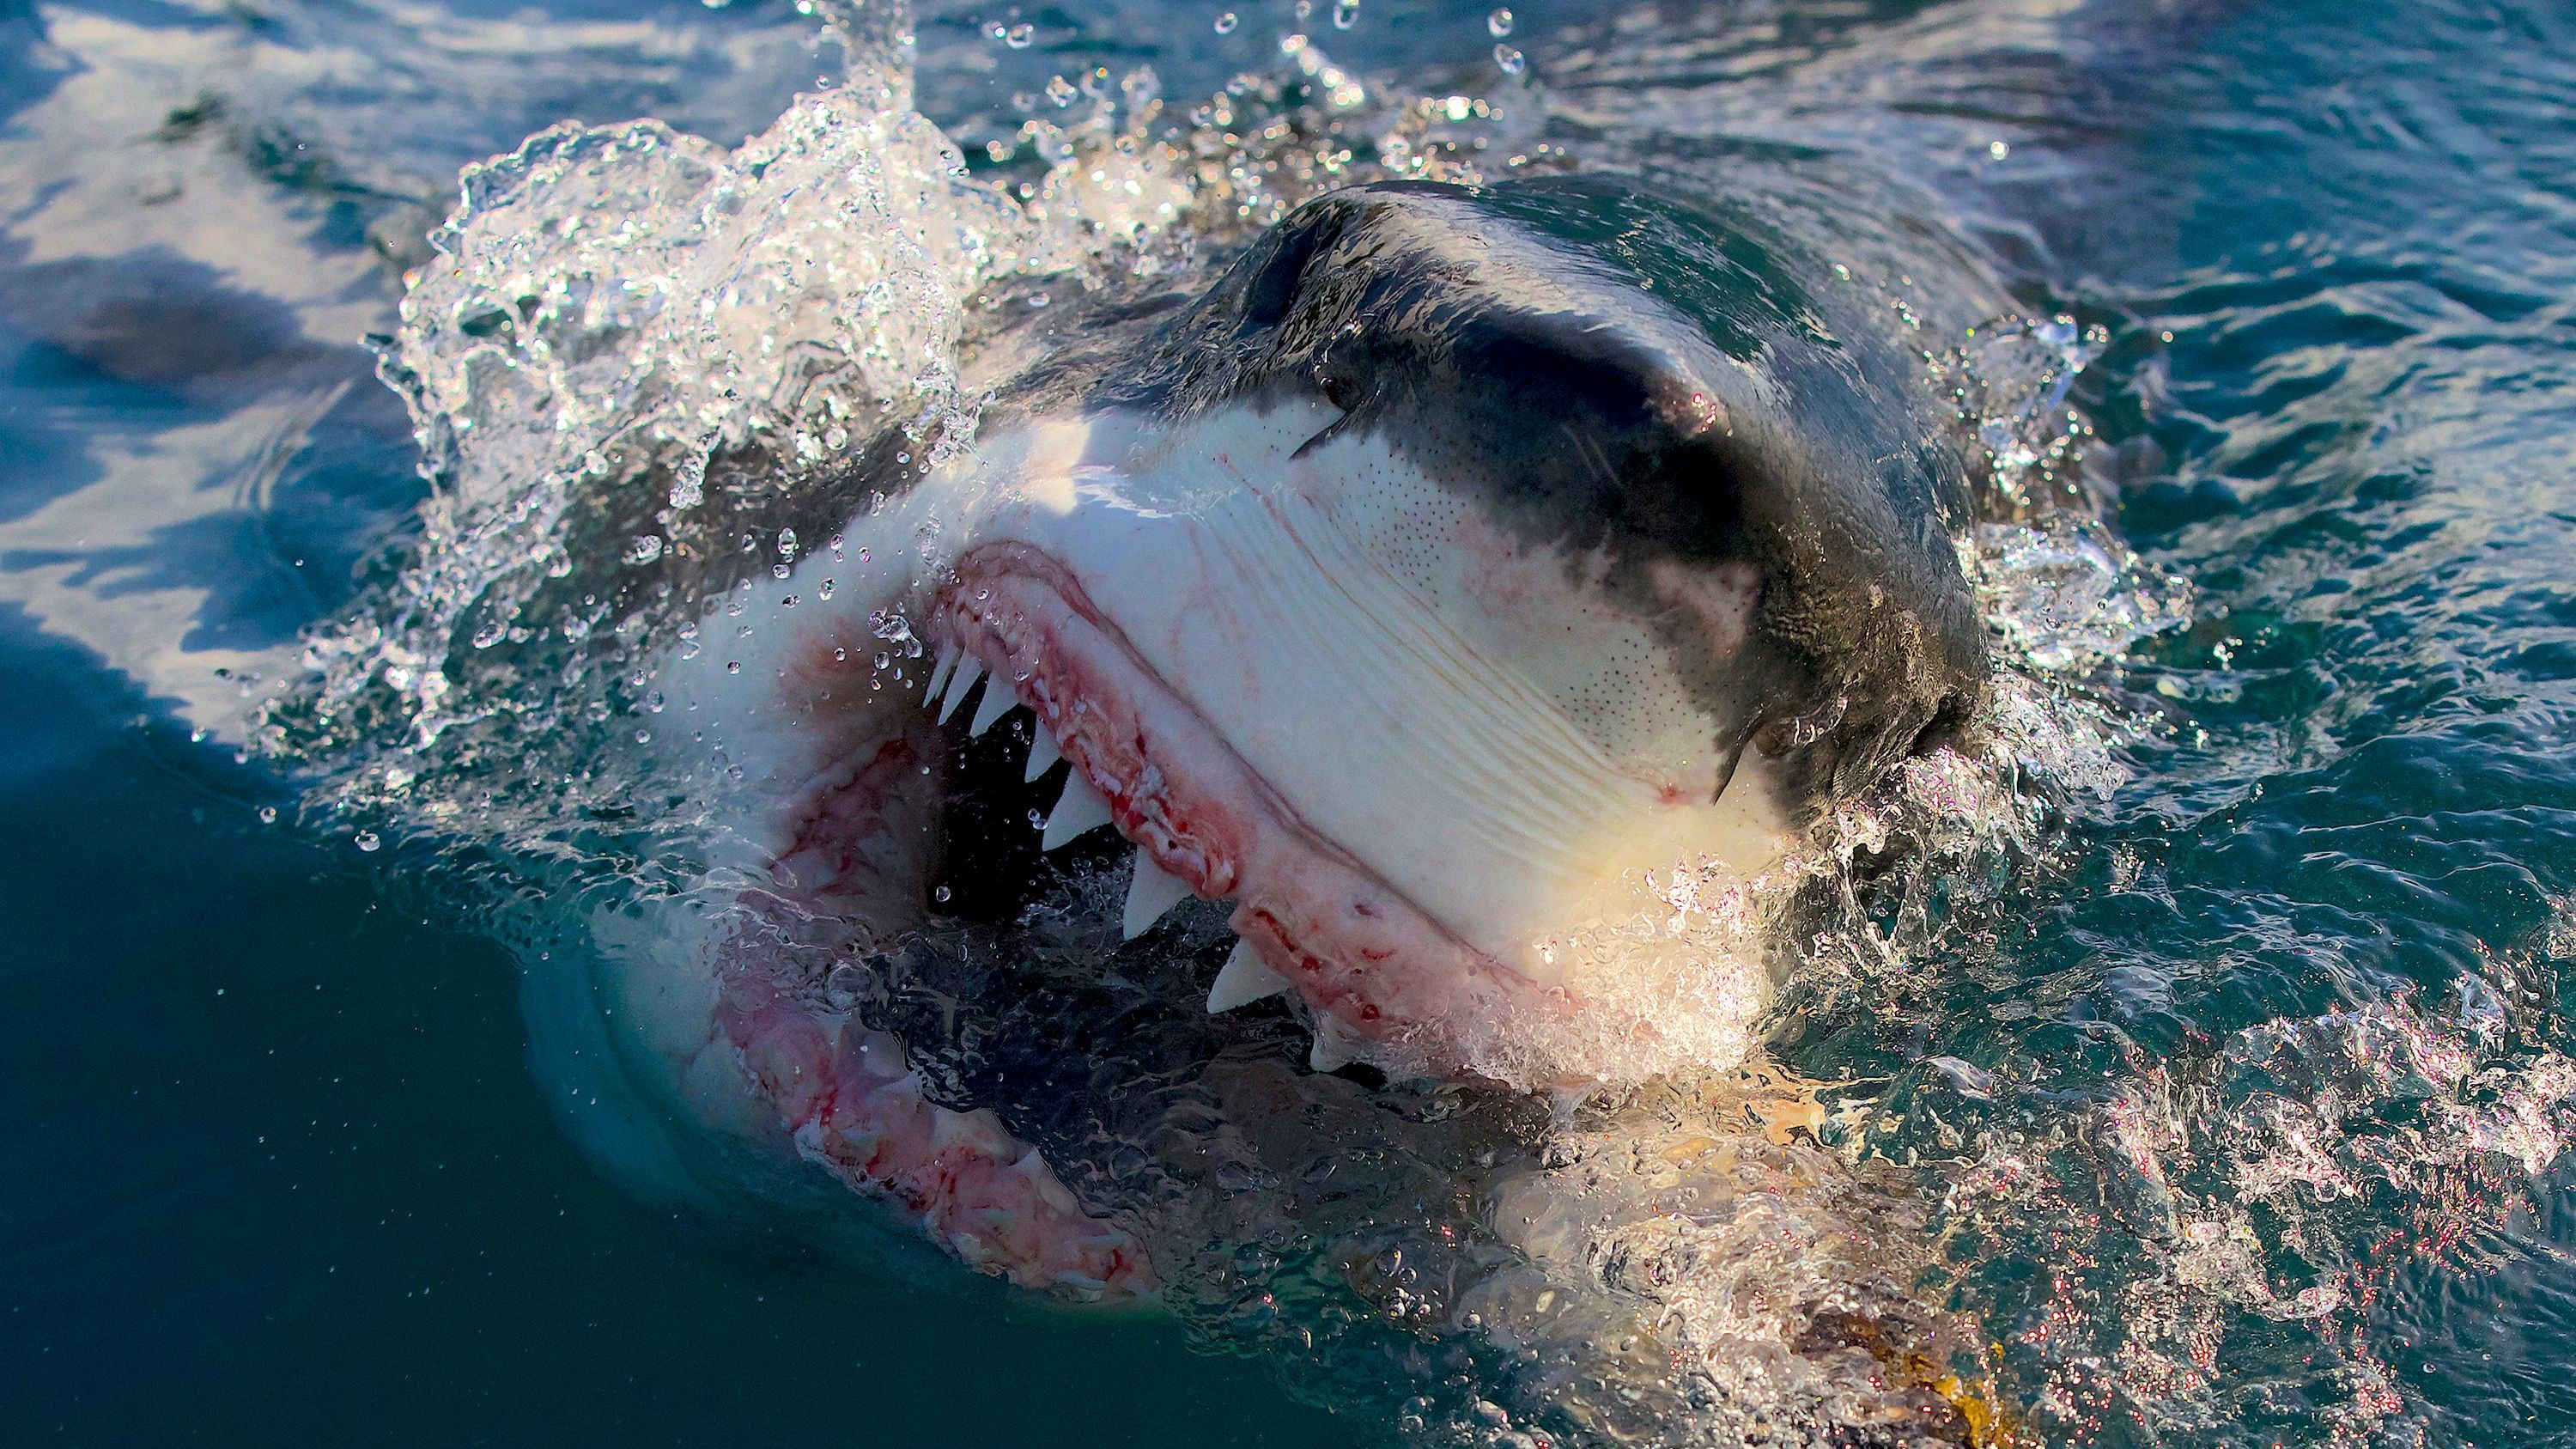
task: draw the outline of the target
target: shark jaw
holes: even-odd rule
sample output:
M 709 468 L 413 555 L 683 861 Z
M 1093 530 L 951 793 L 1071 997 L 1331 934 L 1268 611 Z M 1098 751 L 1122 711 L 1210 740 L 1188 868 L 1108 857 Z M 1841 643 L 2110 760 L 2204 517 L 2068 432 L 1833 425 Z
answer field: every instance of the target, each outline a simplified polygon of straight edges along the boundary
M 869 697 L 889 707 L 901 696 L 978 736 L 1017 708 L 1032 712 L 1030 781 L 1069 761 L 1043 833 L 1047 849 L 1106 826 L 1137 847 L 1124 921 L 1132 937 L 1186 897 L 1230 901 L 1239 946 L 1209 992 L 1215 1011 L 1291 991 L 1314 1015 L 1318 1068 L 1361 1059 L 1400 1074 L 1487 1078 L 1525 1089 L 1587 1085 L 1707 1057 L 1710 1031 L 1676 1023 L 1673 1002 L 1723 997 L 1724 1037 L 1758 1012 L 1759 972 L 1702 958 L 1670 929 L 1676 881 L 1737 888 L 1778 864 L 1790 839 L 1763 759 L 1727 756 L 1649 628 L 1601 594 L 1585 562 L 1510 540 L 1472 505 L 1368 438 L 1324 438 L 1337 414 L 1319 403 L 1224 409 L 1172 427 L 1114 413 L 1032 424 L 985 443 L 976 463 L 853 525 L 844 545 L 894 557 L 935 527 L 939 559 L 896 605 L 933 655 Z M 796 619 L 792 656 L 772 674 L 791 714 L 827 652 L 856 661 L 865 651 Z M 1672 580 L 1673 607 L 1699 609 L 1740 634 L 1752 600 L 1721 571 Z M 839 722 L 819 732 L 842 743 L 808 761 L 825 772 L 917 727 L 871 714 L 866 729 Z M 804 820 L 872 816 L 842 803 L 796 806 Z M 885 857 L 886 844 L 850 837 L 845 858 Z
M 1218 409 L 1175 424 L 1111 412 L 1021 424 L 860 517 L 780 580 L 737 591 L 706 621 L 722 640 L 666 660 L 658 675 L 690 733 L 664 732 L 674 767 L 713 786 L 708 879 L 741 882 L 732 924 L 702 941 L 637 947 L 666 965 L 667 1047 L 694 1102 L 765 1102 L 803 1156 L 914 1215 L 970 1262 L 1021 1283 L 1107 1300 L 1152 1293 L 1154 1276 L 1132 1239 L 1080 1203 L 990 1114 L 924 1100 L 899 1047 L 826 999 L 795 954 L 764 942 L 820 932 L 844 955 L 886 951 L 942 914 L 931 893 L 964 747 L 1026 709 L 1027 756 L 1001 763 L 1053 802 L 1028 822 L 1048 852 L 1111 830 L 1134 847 L 1121 924 L 1133 939 L 1189 898 L 1228 902 L 1237 945 L 1207 988 L 1212 1013 L 1286 996 L 1313 1026 L 1312 1069 L 1367 1063 L 1393 1076 L 1476 1080 L 1561 1094 L 1746 1059 L 1770 985 L 1758 954 L 1766 887 L 1794 844 L 1775 761 L 1753 748 L 1730 753 L 1650 621 L 1603 588 L 1593 561 L 1511 538 L 1484 510 L 1371 438 L 1333 435 L 1334 409 L 1296 402 Z M 1655 579 L 1665 610 L 1692 617 L 1720 675 L 1759 601 L 1743 578 L 1722 567 Z

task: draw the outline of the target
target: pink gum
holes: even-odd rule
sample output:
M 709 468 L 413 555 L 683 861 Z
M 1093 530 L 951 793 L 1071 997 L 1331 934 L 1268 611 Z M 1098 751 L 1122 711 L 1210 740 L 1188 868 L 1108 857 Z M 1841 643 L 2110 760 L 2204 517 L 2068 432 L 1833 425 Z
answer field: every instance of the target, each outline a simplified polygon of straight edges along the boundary
M 831 1022 L 751 965 L 731 963 L 720 968 L 719 1027 L 734 1044 L 756 1093 L 773 1104 L 801 1155 L 832 1170 L 855 1190 L 889 1200 L 916 1217 L 925 1230 L 970 1266 L 1026 1288 L 1051 1289 L 1092 1301 L 1144 1297 L 1155 1291 L 1155 1280 L 1141 1251 L 1126 1232 L 1087 1215 L 1036 1151 L 1014 1140 L 990 1111 L 956 1112 L 926 1100 L 899 1041 L 850 1021 Z

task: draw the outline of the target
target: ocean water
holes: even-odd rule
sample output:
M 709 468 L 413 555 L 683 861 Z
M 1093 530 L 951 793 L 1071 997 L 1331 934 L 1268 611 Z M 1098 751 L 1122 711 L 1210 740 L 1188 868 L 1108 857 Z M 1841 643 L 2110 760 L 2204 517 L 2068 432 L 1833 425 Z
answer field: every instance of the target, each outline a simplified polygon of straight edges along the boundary
M 2071 475 L 2104 501 L 2101 529 L 1993 527 L 1972 555 L 2016 688 L 1990 757 L 1915 792 L 1956 806 L 1948 823 L 1854 818 L 1855 839 L 1909 831 L 1920 848 L 1892 878 L 1846 878 L 1760 1027 L 1779 1063 L 1827 1084 L 1826 1144 L 1910 1195 L 1919 1291 L 1979 1330 L 2005 1432 L 2043 1443 L 2576 1445 L 2576 1046 L 2565 974 L 2576 962 L 2576 330 L 2576 26 L 2551 5 L 1978 3 L 1361 5 L 916 6 L 907 98 L 787 5 L 0 4 L 0 774 L 16 929 L 0 960 L 0 1008 L 22 1031 L 0 1062 L 0 1443 L 1493 1443 L 1544 1394 L 1416 1316 L 1372 1338 L 1388 1297 L 1100 1315 L 1032 1302 L 928 1259 L 838 1251 L 803 1213 L 722 1212 L 644 1192 L 601 1155 L 521 999 L 549 957 L 494 883 L 625 874 L 595 807 L 639 778 L 558 620 L 472 665 L 490 604 L 623 567 L 583 428 L 660 427 L 640 466 L 705 478 L 710 439 L 782 396 L 764 333 L 854 356 L 825 391 L 949 427 L 959 335 L 1010 327 L 1109 279 L 1193 275 L 1304 193 L 1389 170 L 1495 177 L 1523 170 L 1810 178 L 1813 203 L 1945 239 L 2016 318 L 1996 351 L 1983 301 L 1909 293 L 1929 360 L 1956 367 L 1998 474 L 2040 494 Z M 557 276 L 572 262 L 676 277 L 691 302 L 753 287 L 718 323 L 641 323 L 522 393 L 471 376 L 476 267 Z M 812 239 L 815 198 L 865 181 L 883 216 L 951 224 L 913 249 Z M 521 184 L 547 149 L 456 179 L 563 121 L 606 127 L 564 204 Z M 555 744 L 515 774 L 489 721 L 515 701 Z M 752 429 L 826 440 L 817 392 Z M 741 177 L 750 212 L 692 210 L 705 174 Z M 1583 1152 L 1638 1139 L 1614 1116 L 1574 1124 Z M 555 225 L 574 210 L 652 224 L 601 238 Z M 668 347 L 663 392 L 635 386 L 645 344 Z M 699 518 L 768 516 L 711 487 Z M 809 190 L 753 184 L 811 162 Z

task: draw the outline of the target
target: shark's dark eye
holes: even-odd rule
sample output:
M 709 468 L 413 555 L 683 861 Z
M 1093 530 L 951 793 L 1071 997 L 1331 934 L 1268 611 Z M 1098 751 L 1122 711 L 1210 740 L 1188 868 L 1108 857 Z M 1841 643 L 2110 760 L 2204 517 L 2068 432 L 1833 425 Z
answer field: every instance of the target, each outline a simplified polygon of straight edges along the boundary
M 1361 388 L 1358 379 L 1348 371 L 1327 365 L 1319 370 L 1317 380 L 1325 399 L 1341 412 L 1348 413 L 1356 409 L 1361 397 Z

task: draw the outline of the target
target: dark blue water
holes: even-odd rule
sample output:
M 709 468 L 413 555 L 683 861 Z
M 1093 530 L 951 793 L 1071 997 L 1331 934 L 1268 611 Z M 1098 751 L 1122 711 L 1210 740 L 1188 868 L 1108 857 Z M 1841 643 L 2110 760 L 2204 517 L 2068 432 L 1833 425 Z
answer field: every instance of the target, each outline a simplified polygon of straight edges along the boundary
M 2065 308 L 2110 339 L 2077 388 L 2119 536 L 2195 592 L 2188 623 L 2133 646 L 2115 672 L 2128 777 L 2016 895 L 1893 976 L 1837 984 L 1781 1033 L 1782 1053 L 1813 1075 L 1891 1076 L 1884 1141 L 1945 1198 L 1956 1298 L 1991 1328 L 2033 1433 L 2114 1443 L 2576 1445 L 2576 1086 L 2550 1074 L 2576 1046 L 2576 742 L 2576 27 L 2559 6 L 2347 3 L 1520 7 L 1514 28 L 1568 143 L 1625 159 L 1834 148 L 1901 169 L 2039 312 Z M 822 64 L 784 6 L 0 5 L 0 838 L 15 916 L 0 972 L 0 1321 L 0 1443 L 1340 1443 L 1383 1438 L 1382 1409 L 1330 1414 L 1158 1318 L 1072 1318 L 969 1285 L 894 1280 L 820 1257 L 800 1236 L 676 1218 L 621 1194 L 570 1145 L 527 1066 L 512 963 L 377 855 L 262 821 L 294 791 L 212 726 L 241 695 L 214 667 L 249 669 L 354 597 L 421 497 L 409 424 L 361 339 L 383 331 L 460 168 L 555 120 L 653 116 L 729 143 L 761 129 Z M 1254 7 L 1221 39 L 1196 1 L 1031 8 L 1027 49 L 985 38 L 980 10 L 923 5 L 920 107 L 972 150 L 1016 121 L 1009 98 L 1079 64 L 1152 62 L 1178 98 L 1276 60 L 1285 6 Z M 1494 82 L 1485 6 L 1369 1 L 1348 33 L 1306 21 L 1347 65 L 1427 93 Z M 1932 1057 L 1991 1072 L 1993 1091 L 1956 1094 Z

